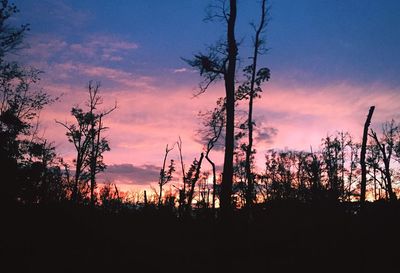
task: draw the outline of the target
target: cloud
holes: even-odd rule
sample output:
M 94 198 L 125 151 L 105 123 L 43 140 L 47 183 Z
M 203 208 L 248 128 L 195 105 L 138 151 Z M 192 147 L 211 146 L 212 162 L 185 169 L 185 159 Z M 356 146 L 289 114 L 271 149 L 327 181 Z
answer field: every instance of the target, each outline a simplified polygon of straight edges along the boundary
M 160 168 L 154 165 L 147 165 L 135 166 L 132 164 L 114 164 L 108 166 L 104 173 L 100 174 L 100 178 L 106 181 L 114 182 L 118 182 L 126 184 L 137 184 L 146 185 L 152 182 L 157 181 L 159 176 Z
M 131 51 L 136 49 L 140 46 L 136 43 L 124 40 L 119 37 L 112 35 L 99 34 L 97 35 L 93 35 L 79 43 L 74 43 L 69 46 L 72 52 L 76 53 L 82 57 L 90 59 L 99 58 L 103 61 L 110 61 L 114 62 L 122 61 Z
M 177 68 L 172 70 L 172 71 L 174 74 L 185 73 L 196 73 L 197 71 L 192 69 L 188 69 L 184 67 L 180 68 Z
M 357 140 L 361 138 L 363 124 L 370 105 L 375 105 L 376 109 L 371 126 L 379 126 L 383 122 L 392 118 L 398 118 L 399 107 L 396 102 L 400 100 L 400 90 L 381 83 L 366 85 L 360 85 L 347 82 L 318 86 L 300 85 L 294 88 L 281 85 L 269 85 L 265 90 L 262 101 L 255 101 L 255 113 L 257 113 L 256 123 L 262 121 L 279 130 L 279 135 L 269 147 L 284 148 L 309 149 L 310 145 L 314 147 L 319 145 L 323 137 L 341 130 L 350 132 Z
M 269 145 L 273 143 L 278 133 L 278 129 L 277 128 L 261 126 L 260 128 L 257 128 L 254 130 L 255 134 L 254 140 L 256 141 L 258 145 Z
M 126 88 L 139 89 L 142 91 L 144 90 L 142 89 L 149 90 L 153 89 L 152 84 L 152 78 L 145 76 L 139 76 L 121 69 L 109 68 L 108 67 L 91 65 L 80 63 L 66 63 L 57 65 L 62 70 L 70 72 L 71 78 L 73 78 L 79 75 L 84 75 L 91 79 L 95 79 L 104 82 L 111 81 Z
M 119 63 L 129 58 L 133 51 L 139 48 L 138 44 L 127 39 L 124 39 L 116 35 L 110 35 L 103 33 L 98 33 L 100 34 L 85 36 L 77 42 L 71 42 L 65 37 L 58 35 L 39 34 L 30 37 L 27 41 L 28 46 L 22 53 L 27 61 L 32 62 L 39 62 L 51 64 L 56 64 L 68 62 L 78 62 L 87 64 L 108 66 L 115 62 Z

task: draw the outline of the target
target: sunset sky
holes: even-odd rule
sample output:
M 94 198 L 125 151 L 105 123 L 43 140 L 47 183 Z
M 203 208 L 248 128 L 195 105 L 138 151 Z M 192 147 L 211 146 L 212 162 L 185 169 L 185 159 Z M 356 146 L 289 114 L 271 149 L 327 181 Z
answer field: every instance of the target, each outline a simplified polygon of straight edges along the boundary
M 194 157 L 199 157 L 202 146 L 196 133 L 201 127 L 201 120 L 197 118 L 198 111 L 212 110 L 217 98 L 225 94 L 221 84 L 216 84 L 201 96 L 193 98 L 201 77 L 181 59 L 191 57 L 224 36 L 223 27 L 217 22 L 203 22 L 207 6 L 213 1 L 203 0 L 43 0 L 39 1 L 19 0 L 13 2 L 21 9 L 13 24 L 30 23 L 31 30 L 26 37 L 24 48 L 15 57 L 23 63 L 43 70 L 41 86 L 51 94 L 62 95 L 60 100 L 41 112 L 41 129 L 44 136 L 54 142 L 60 156 L 71 159 L 74 155 L 73 147 L 67 140 L 64 129 L 57 125 L 54 120 L 71 121 L 70 108 L 77 104 L 83 105 L 87 91 L 87 83 L 92 80 L 101 82 L 101 94 L 104 98 L 104 108 L 111 107 L 117 100 L 118 108 L 104 122 L 110 129 L 106 133 L 112 150 L 104 156 L 109 168 L 104 176 L 107 181 L 115 181 L 123 187 L 130 185 L 145 187 L 157 181 L 166 143 L 171 145 L 181 136 L 183 143 L 183 155 L 187 169 Z M 379 129 L 381 122 L 392 119 L 400 120 L 400 1 L 394 0 L 373 1 L 369 0 L 270 0 L 270 20 L 265 37 L 269 50 L 261 59 L 261 64 L 271 69 L 271 81 L 264 85 L 262 98 L 256 101 L 255 116 L 257 127 L 257 165 L 262 167 L 264 152 L 272 148 L 306 149 L 318 148 L 321 138 L 338 130 L 350 131 L 357 141 L 361 138 L 363 124 L 370 105 L 376 105 L 372 126 Z M 252 30 L 249 23 L 257 21 L 260 13 L 258 1 L 238 0 L 237 40 L 241 41 L 239 67 L 244 68 L 250 54 Z M 218 164 L 222 164 L 222 151 L 212 153 Z M 178 161 L 178 152 L 175 148 L 170 157 Z

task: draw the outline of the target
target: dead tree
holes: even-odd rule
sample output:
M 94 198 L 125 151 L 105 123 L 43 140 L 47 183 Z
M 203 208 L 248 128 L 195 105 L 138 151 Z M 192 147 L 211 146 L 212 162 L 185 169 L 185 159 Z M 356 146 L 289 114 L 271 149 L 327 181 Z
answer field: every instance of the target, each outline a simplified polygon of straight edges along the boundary
M 88 177 L 90 181 L 90 196 L 91 204 L 94 205 L 95 199 L 94 190 L 96 186 L 96 174 L 105 169 L 105 165 L 103 161 L 103 153 L 110 150 L 107 139 L 101 136 L 103 131 L 107 129 L 102 123 L 102 119 L 116 109 L 116 105 L 108 110 L 97 112 L 98 107 L 104 102 L 98 93 L 100 85 L 89 82 L 88 88 L 89 96 L 87 103 L 88 111 L 85 112 L 83 109 L 78 106 L 72 108 L 71 113 L 77 122 L 74 124 L 66 123 L 55 121 L 67 129 L 67 135 L 69 142 L 73 143 L 76 151 L 76 156 L 74 161 L 75 165 L 75 175 L 72 193 L 72 200 L 76 202 L 78 200 L 79 190 L 79 183 L 82 182 L 87 183 Z
M 206 149 L 205 157 L 206 159 L 210 164 L 212 168 L 213 182 L 212 204 L 212 208 L 214 212 L 215 211 L 216 191 L 216 167 L 215 163 L 211 160 L 210 155 L 211 150 L 213 149 L 221 134 L 224 122 L 223 117 L 224 116 L 218 115 L 213 116 L 210 125 L 212 129 L 213 134 L 211 138 L 208 141 Z
M 361 172 L 362 177 L 361 178 L 361 193 L 360 200 L 361 204 L 365 204 L 366 190 L 366 181 L 367 183 L 366 175 L 367 171 L 366 170 L 366 160 L 365 162 L 366 149 L 368 134 L 368 129 L 370 125 L 372 116 L 375 108 L 375 106 L 371 106 L 366 120 L 364 125 L 363 138 L 362 142 L 360 158 Z
M 224 216 L 228 215 L 231 209 L 231 201 L 233 177 L 234 132 L 235 108 L 235 88 L 236 68 L 237 56 L 238 52 L 237 43 L 235 37 L 235 28 L 237 12 L 237 0 L 229 0 L 229 8 L 226 8 L 226 1 L 222 1 L 222 13 L 211 16 L 223 20 L 227 24 L 226 41 L 213 48 L 206 54 L 201 54 L 195 55 L 193 60 L 186 60 L 189 65 L 198 69 L 205 80 L 200 88 L 200 93 L 204 93 L 210 84 L 219 79 L 223 78 L 225 87 L 226 101 L 225 105 L 226 109 L 225 140 L 225 151 L 224 158 L 223 177 L 221 185 L 221 193 L 220 197 L 221 203 L 221 215 Z
M 213 181 L 212 204 L 212 208 L 214 213 L 215 211 L 216 193 L 217 189 L 216 178 L 216 166 L 210 156 L 211 151 L 215 147 L 221 136 L 225 123 L 225 103 L 224 98 L 219 98 L 217 102 L 217 107 L 215 107 L 213 111 L 208 111 L 205 113 L 199 113 L 200 118 L 203 120 L 203 128 L 199 130 L 202 139 L 205 143 L 205 157 L 211 166 L 212 168 Z
M 165 170 L 166 166 L 166 160 L 169 152 L 173 150 L 174 149 L 174 145 L 172 148 L 168 148 L 168 143 L 166 146 L 165 152 L 162 169 L 160 171 L 160 175 L 158 185 L 159 183 L 159 196 L 158 205 L 161 206 L 162 202 L 162 192 L 163 186 L 172 180 L 172 174 L 174 171 L 175 170 L 174 166 L 174 162 L 172 159 L 167 171 Z
M 94 112 L 98 106 L 102 104 L 102 98 L 98 94 L 100 84 L 93 85 L 91 81 L 89 84 L 89 95 L 90 97 L 89 102 L 90 112 L 92 118 L 90 124 L 90 138 L 91 144 L 89 160 L 90 189 L 90 201 L 92 206 L 94 206 L 96 197 L 94 191 L 96 187 L 96 174 L 104 170 L 106 167 L 103 161 L 103 153 L 110 150 L 107 139 L 102 136 L 102 132 L 108 129 L 103 123 L 103 118 L 115 110 L 117 106 L 115 106 L 107 110 L 97 113 Z
M 262 90 L 260 86 L 262 82 L 269 80 L 270 72 L 268 68 L 262 68 L 257 71 L 257 63 L 259 55 L 265 51 L 263 47 L 264 41 L 261 37 L 265 30 L 267 25 L 267 11 L 266 0 L 262 0 L 260 21 L 258 26 L 252 25 L 256 34 L 253 39 L 253 49 L 252 64 L 248 66 L 244 69 L 246 80 L 239 88 L 238 95 L 248 100 L 248 116 L 247 120 L 248 138 L 248 143 L 245 149 L 246 154 L 245 157 L 245 167 L 247 183 L 246 202 L 248 209 L 251 209 L 255 197 L 254 192 L 254 185 L 251 167 L 252 156 L 254 152 L 253 149 L 253 128 L 254 124 L 253 117 L 253 109 L 254 99 L 259 96 L 259 94 Z
M 187 210 L 188 211 L 190 211 L 194 194 L 196 183 L 199 179 L 200 175 L 202 161 L 204 157 L 204 153 L 201 153 L 199 161 L 198 161 L 195 159 L 193 164 L 191 165 L 195 167 L 195 171 L 194 175 L 189 178 L 189 176 L 186 180 L 189 184 L 190 182 L 190 188 L 188 193 Z
M 179 151 L 181 166 L 183 183 L 183 187 L 182 189 L 178 189 L 179 191 L 179 206 L 180 212 L 184 206 L 185 202 L 186 190 L 186 180 L 185 182 L 186 176 L 185 171 L 182 154 L 182 141 L 180 137 L 179 136 L 179 140 L 177 142 L 178 149 Z
M 384 166 L 381 170 L 384 176 L 384 178 L 386 189 L 389 195 L 389 199 L 393 202 L 397 200 L 397 196 L 393 189 L 392 182 L 392 175 L 391 171 L 390 166 L 391 161 L 394 150 L 394 135 L 398 128 L 398 127 L 394 125 L 394 121 L 384 124 L 383 129 L 383 139 L 379 140 L 376 133 L 371 128 L 371 133 L 370 135 L 373 139 L 379 150 L 382 156 L 382 159 Z

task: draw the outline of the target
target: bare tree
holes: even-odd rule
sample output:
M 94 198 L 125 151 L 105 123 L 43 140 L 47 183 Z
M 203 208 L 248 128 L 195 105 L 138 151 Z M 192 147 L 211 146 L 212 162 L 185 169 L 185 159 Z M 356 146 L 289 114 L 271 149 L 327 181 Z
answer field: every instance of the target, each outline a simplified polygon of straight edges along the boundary
M 92 118 L 90 121 L 90 143 L 91 141 L 90 150 L 89 162 L 88 166 L 89 168 L 90 182 L 90 202 L 93 207 L 95 203 L 95 196 L 94 191 L 96 187 L 96 174 L 104 170 L 106 166 L 103 161 L 103 153 L 110 150 L 108 142 L 106 138 L 102 137 L 102 132 L 108 128 L 103 125 L 103 118 L 109 114 L 116 109 L 117 105 L 107 110 L 103 111 L 99 113 L 95 113 L 95 111 L 103 102 L 102 98 L 98 94 L 100 84 L 96 83 L 94 86 L 92 82 L 89 83 L 89 102 L 88 104 Z
M 363 137 L 361 149 L 360 162 L 362 175 L 361 179 L 361 192 L 360 201 L 362 205 L 365 201 L 366 191 L 366 181 L 367 183 L 366 174 L 366 166 L 365 159 L 366 149 L 368 134 L 368 130 L 375 107 L 376 106 L 371 106 L 364 126 Z
M 209 125 L 211 127 L 212 131 L 212 136 L 209 138 L 206 149 L 205 157 L 212 167 L 213 184 L 212 201 L 212 208 L 214 212 L 215 210 L 216 192 L 216 167 L 215 163 L 211 160 L 210 155 L 211 150 L 213 149 L 215 145 L 219 138 L 220 138 L 224 123 L 224 117 L 217 112 L 214 111 L 211 119 Z
M 182 208 L 184 207 L 186 192 L 186 180 L 185 182 L 186 177 L 183 159 L 182 154 L 182 141 L 180 137 L 180 135 L 177 143 L 178 148 L 180 157 L 181 167 L 182 173 L 183 187 L 182 189 L 178 189 L 179 191 L 179 211 L 182 212 Z
M 399 130 L 399 127 L 395 125 L 394 119 L 390 122 L 387 122 L 383 125 L 382 130 L 383 137 L 379 139 L 375 131 L 371 129 L 370 135 L 379 149 L 382 156 L 383 166 L 381 170 L 384 176 L 385 186 L 388 193 L 391 201 L 397 201 L 397 196 L 393 189 L 392 182 L 391 160 L 394 152 L 395 147 L 395 143 L 394 141 L 396 132 Z
M 167 143 L 165 150 L 165 151 L 162 168 L 160 171 L 160 175 L 158 185 L 159 183 L 159 192 L 158 205 L 161 206 L 162 202 L 162 194 L 163 186 L 172 180 L 172 174 L 175 170 L 174 165 L 174 160 L 171 160 L 169 167 L 168 165 L 168 170 L 166 170 L 166 162 L 168 154 L 168 153 L 174 149 L 174 146 L 171 148 L 168 147 L 168 145 Z
M 195 158 L 187 174 L 186 182 L 189 184 L 188 196 L 187 207 L 187 211 L 191 211 L 192 202 L 194 194 L 196 183 L 199 179 L 200 175 L 202 161 L 204 157 L 204 153 L 201 153 L 200 157 L 198 161 Z
M 238 51 L 237 44 L 235 37 L 235 28 L 237 12 L 237 0 L 229 0 L 229 8 L 226 7 L 226 1 L 221 1 L 221 5 L 219 9 L 221 12 L 215 15 L 210 16 L 224 21 L 227 25 L 226 42 L 220 43 L 215 47 L 210 49 L 209 54 L 201 54 L 195 55 L 193 60 L 187 60 L 188 64 L 198 69 L 205 80 L 200 89 L 200 93 L 204 92 L 210 84 L 223 77 L 225 86 L 226 101 L 225 108 L 226 106 L 225 143 L 225 149 L 223 173 L 223 177 L 221 185 L 221 215 L 226 216 L 229 212 L 231 208 L 231 200 L 233 177 L 233 163 L 234 141 L 235 98 L 235 82 L 237 55 Z
M 108 110 L 98 112 L 98 107 L 104 102 L 98 93 L 99 89 L 99 83 L 94 84 L 89 81 L 88 88 L 89 98 L 86 104 L 88 111 L 86 112 L 78 106 L 72 107 L 71 114 L 75 117 L 76 123 L 70 124 L 66 122 L 55 121 L 67 129 L 67 135 L 69 142 L 73 143 L 76 151 L 76 156 L 74 161 L 75 165 L 75 175 L 72 193 L 72 200 L 76 202 L 78 201 L 79 193 L 79 184 L 81 183 L 85 184 L 88 179 L 90 180 L 90 196 L 91 204 L 94 205 L 95 199 L 94 190 L 96 186 L 96 182 L 95 178 L 97 173 L 104 170 L 106 167 L 102 159 L 103 152 L 110 150 L 107 140 L 101 136 L 102 132 L 108 128 L 103 125 L 102 119 L 116 109 L 116 105 Z
M 201 137 L 205 142 L 205 157 L 207 161 L 208 161 L 212 168 L 213 183 L 212 200 L 212 208 L 215 213 L 215 207 L 217 187 L 216 176 L 216 166 L 210 156 L 211 152 L 216 145 L 220 138 L 225 124 L 225 103 L 224 98 L 219 98 L 217 101 L 217 105 L 214 110 L 203 113 L 200 112 L 199 115 L 203 121 L 203 128 L 199 130 Z
M 255 197 L 253 177 L 251 166 L 251 159 L 253 152 L 253 129 L 254 125 L 253 116 L 253 109 L 254 99 L 260 96 L 259 93 L 262 92 L 261 85 L 262 82 L 269 80 L 270 76 L 270 72 L 268 68 L 257 69 L 259 55 L 265 52 L 264 44 L 265 42 L 262 37 L 267 25 L 267 11 L 266 0 L 261 0 L 261 13 L 259 25 L 252 24 L 255 34 L 253 38 L 253 48 L 252 63 L 244 69 L 246 80 L 238 89 L 238 94 L 239 99 L 248 99 L 248 115 L 247 120 L 248 138 L 248 142 L 245 148 L 246 155 L 245 166 L 247 182 L 246 204 L 250 210 L 251 208 Z

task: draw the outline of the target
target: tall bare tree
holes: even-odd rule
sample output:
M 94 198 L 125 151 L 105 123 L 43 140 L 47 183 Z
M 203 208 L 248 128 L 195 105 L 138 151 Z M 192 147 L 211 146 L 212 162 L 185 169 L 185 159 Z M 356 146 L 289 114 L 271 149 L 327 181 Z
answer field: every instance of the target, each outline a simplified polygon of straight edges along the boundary
M 367 173 L 366 168 L 366 160 L 365 162 L 366 149 L 368 134 L 368 129 L 370 125 L 375 106 L 371 106 L 364 125 L 363 137 L 361 149 L 360 159 L 361 171 L 362 175 L 361 179 L 361 193 L 360 200 L 361 204 L 365 203 L 366 189 L 366 185 L 367 181 L 366 174 Z
M 237 13 L 237 0 L 229 0 L 229 6 L 227 4 L 228 1 L 222 0 L 219 9 L 220 13 L 211 15 L 210 18 L 216 18 L 224 21 L 227 26 L 226 41 L 219 44 L 213 48 L 206 54 L 201 54 L 195 55 L 193 60 L 186 60 L 189 65 L 198 69 L 205 80 L 201 86 L 200 93 L 204 92 L 210 84 L 219 79 L 223 78 L 225 87 L 226 103 L 225 146 L 224 163 L 221 187 L 220 201 L 221 207 L 221 216 L 227 216 L 231 209 L 231 201 L 233 177 L 233 156 L 235 143 L 234 142 L 235 99 L 235 89 L 236 67 L 238 49 L 235 34 L 235 29 Z
M 183 208 L 184 208 L 186 192 L 186 180 L 185 182 L 186 177 L 183 159 L 182 152 L 182 141 L 180 137 L 178 138 L 177 144 L 179 152 L 181 167 L 183 184 L 183 188 L 182 189 L 178 189 L 179 191 L 179 210 L 181 214 Z
M 103 99 L 98 94 L 100 85 L 99 83 L 93 84 L 91 81 L 89 84 L 89 101 L 88 105 L 90 110 L 88 111 L 91 113 L 90 128 L 90 155 L 88 159 L 89 161 L 88 168 L 89 166 L 90 184 L 90 200 L 92 207 L 95 203 L 96 199 L 95 192 L 96 184 L 96 174 L 104 170 L 106 166 L 103 161 L 103 153 L 110 150 L 109 144 L 107 139 L 102 136 L 102 132 L 108 129 L 103 123 L 103 118 L 115 110 L 117 106 L 116 105 L 110 109 L 95 113 L 95 110 L 103 103 Z
M 253 48 L 252 63 L 244 69 L 246 80 L 238 89 L 238 99 L 248 99 L 248 115 L 247 120 L 248 138 L 248 142 L 245 148 L 245 167 L 247 182 L 246 204 L 249 209 L 252 207 L 255 196 L 252 170 L 251 166 L 252 156 L 254 154 L 253 145 L 253 128 L 255 124 L 253 120 L 253 111 L 254 99 L 260 96 L 259 92 L 262 92 L 261 83 L 270 79 L 270 72 L 268 68 L 257 69 L 259 55 L 265 52 L 265 46 L 264 48 L 265 41 L 262 36 L 266 29 L 267 23 L 267 9 L 266 0 L 261 0 L 261 11 L 260 20 L 258 26 L 252 24 L 255 34 L 253 38 Z

